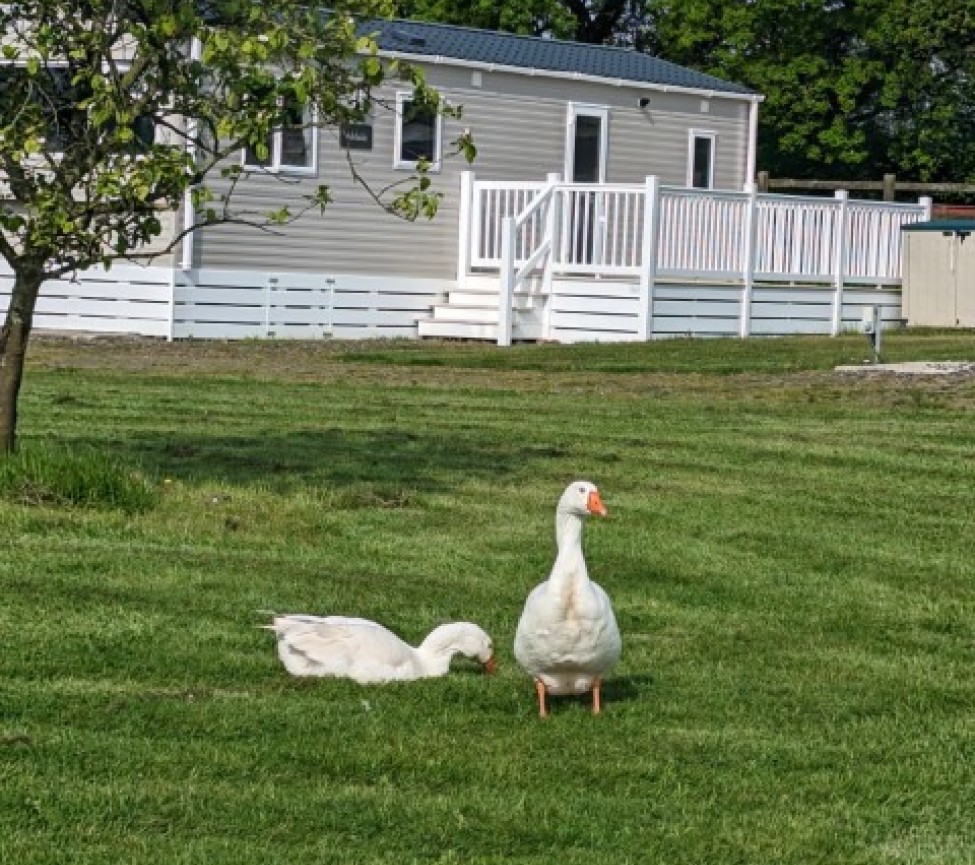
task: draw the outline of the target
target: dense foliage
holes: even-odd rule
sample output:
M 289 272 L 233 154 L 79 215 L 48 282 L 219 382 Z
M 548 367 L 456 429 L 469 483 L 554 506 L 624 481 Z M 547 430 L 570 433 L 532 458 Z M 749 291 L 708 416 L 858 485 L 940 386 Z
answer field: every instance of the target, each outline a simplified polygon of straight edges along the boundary
M 732 0 L 649 0 L 646 39 L 649 49 L 678 62 L 745 83 L 766 94 L 759 137 L 759 166 L 777 175 L 875 180 L 888 171 L 909 179 L 936 181 L 975 181 L 975 17 L 971 4 L 928 0 L 874 0 L 813 4 L 797 0 L 766 0 L 745 4 Z

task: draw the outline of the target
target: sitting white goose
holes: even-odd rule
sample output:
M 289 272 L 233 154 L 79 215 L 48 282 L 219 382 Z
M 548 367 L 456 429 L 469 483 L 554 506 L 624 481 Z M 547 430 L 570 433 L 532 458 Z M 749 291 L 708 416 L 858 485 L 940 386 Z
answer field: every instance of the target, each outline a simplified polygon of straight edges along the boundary
M 359 618 L 291 614 L 275 616 L 272 623 L 263 627 L 276 632 L 278 655 L 287 671 L 294 676 L 335 677 L 349 678 L 363 684 L 403 681 L 442 676 L 448 672 L 452 657 L 457 654 L 479 661 L 490 674 L 496 667 L 491 638 L 479 626 L 465 622 L 450 623 L 436 627 L 416 649 L 379 623 Z
M 517 661 L 534 679 L 541 718 L 547 715 L 546 695 L 581 694 L 591 690 L 593 714 L 601 712 L 601 686 L 603 677 L 615 666 L 621 655 L 621 638 L 610 600 L 605 591 L 589 579 L 582 546 L 584 520 L 591 514 L 605 516 L 607 512 L 596 486 L 587 481 L 575 481 L 567 487 L 558 504 L 556 515 L 557 556 L 548 580 L 540 584 L 529 594 L 516 631 L 514 650 Z

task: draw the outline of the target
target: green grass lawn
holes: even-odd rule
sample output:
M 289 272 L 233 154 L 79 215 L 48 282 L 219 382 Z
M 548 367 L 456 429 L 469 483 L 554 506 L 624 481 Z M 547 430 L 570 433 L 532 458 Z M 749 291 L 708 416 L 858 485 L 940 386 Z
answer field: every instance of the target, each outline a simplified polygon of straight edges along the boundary
M 123 475 L 137 471 L 151 493 L 140 507 L 81 506 L 10 491 L 0 502 L 0 862 L 250 865 L 321 863 L 660 863 L 664 865 L 972 865 L 975 861 L 975 598 L 975 378 L 838 374 L 832 367 L 869 356 L 863 336 L 830 339 L 688 341 L 620 346 L 490 346 L 407 343 L 187 343 L 39 340 L 33 346 L 21 408 L 21 447 L 26 455 L 53 439 L 72 454 L 109 453 Z M 587 526 L 589 572 L 612 595 L 624 640 L 623 660 L 605 687 L 605 712 L 593 718 L 586 700 L 554 699 L 550 719 L 538 719 L 531 683 L 514 662 L 511 644 L 524 596 L 549 570 L 554 554 L 554 506 L 566 483 L 581 476 L 598 482 L 611 516 Z M 378 687 L 286 676 L 258 610 L 377 618 L 415 644 L 441 621 L 471 619 L 494 635 L 502 668 L 490 679 L 461 661 L 447 678 Z M 973 334 L 886 334 L 885 359 L 975 359 Z

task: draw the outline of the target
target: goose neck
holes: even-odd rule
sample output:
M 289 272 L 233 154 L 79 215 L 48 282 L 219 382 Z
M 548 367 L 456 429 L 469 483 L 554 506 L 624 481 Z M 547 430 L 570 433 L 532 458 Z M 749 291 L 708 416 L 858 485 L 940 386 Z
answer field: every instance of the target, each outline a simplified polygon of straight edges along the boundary
M 440 626 L 431 632 L 416 650 L 416 654 L 425 672 L 430 675 L 440 676 L 448 672 L 451 660 L 457 650 L 455 636 L 448 626 Z
M 579 579 L 586 580 L 587 574 L 582 545 L 583 521 L 579 516 L 569 513 L 561 513 L 557 514 L 557 526 L 556 531 L 558 551 L 551 577 L 554 582 L 571 582 Z
M 556 517 L 556 537 L 559 554 L 581 552 L 582 548 L 583 522 L 582 518 L 572 513 L 559 511 Z

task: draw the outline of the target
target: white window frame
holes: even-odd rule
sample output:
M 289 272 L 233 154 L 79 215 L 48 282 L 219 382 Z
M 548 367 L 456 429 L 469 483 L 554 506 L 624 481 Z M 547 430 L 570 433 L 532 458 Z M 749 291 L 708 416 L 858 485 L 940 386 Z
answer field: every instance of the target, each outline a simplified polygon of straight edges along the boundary
M 694 164 L 697 139 L 705 139 L 710 141 L 710 156 L 707 174 L 707 186 L 696 188 L 714 189 L 714 183 L 717 140 L 717 133 L 712 130 L 690 129 L 688 133 L 688 139 L 686 184 L 687 188 L 694 188 Z
M 318 173 L 318 129 L 317 116 L 314 108 L 306 105 L 305 112 L 307 116 L 300 128 L 303 134 L 310 131 L 310 161 L 307 165 L 282 164 L 284 130 L 279 127 L 271 131 L 271 147 L 267 164 L 253 163 L 247 161 L 248 150 L 247 146 L 241 148 L 241 164 L 245 170 L 273 174 L 311 176 Z
M 395 125 L 394 140 L 393 169 L 414 170 L 418 164 L 418 160 L 405 160 L 401 158 L 403 138 L 404 105 L 414 100 L 414 95 L 412 91 L 397 91 L 396 96 Z M 434 133 L 434 157 L 430 162 L 430 172 L 440 172 L 442 155 L 442 134 L 443 120 L 441 112 L 437 112 Z

